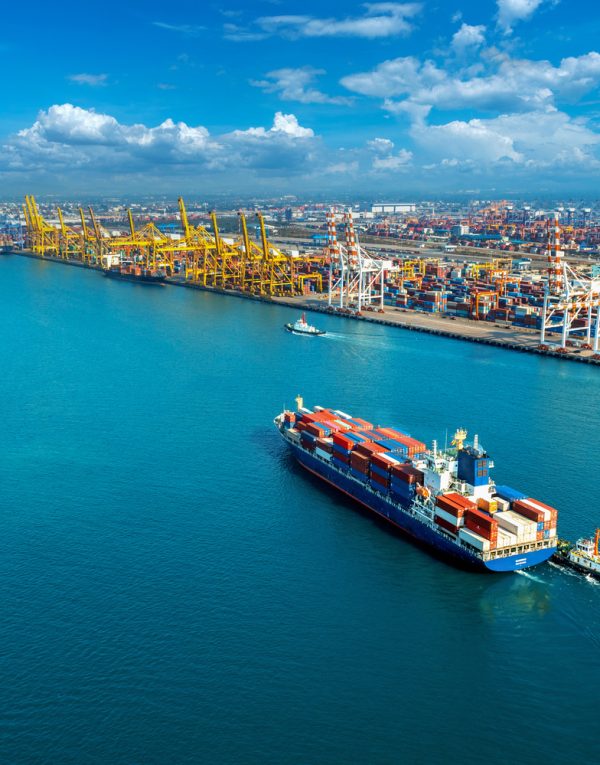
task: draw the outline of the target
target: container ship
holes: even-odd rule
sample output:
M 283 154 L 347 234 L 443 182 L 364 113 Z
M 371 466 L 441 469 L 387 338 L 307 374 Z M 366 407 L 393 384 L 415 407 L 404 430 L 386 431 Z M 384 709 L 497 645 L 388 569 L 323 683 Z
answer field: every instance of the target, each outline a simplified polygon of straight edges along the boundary
M 125 265 L 114 265 L 107 269 L 104 273 L 106 277 L 128 281 L 155 284 L 163 284 L 166 279 L 166 274 L 160 270 L 144 268 L 133 264 L 127 264 Z
M 300 464 L 308 470 L 416 540 L 436 554 L 463 568 L 493 572 L 511 572 L 526 569 L 548 560 L 557 548 L 557 510 L 512 488 L 495 484 L 490 475 L 493 462 L 474 437 L 473 443 L 466 443 L 467 431 L 457 430 L 450 448 L 439 449 L 435 440 L 430 450 L 425 444 L 399 429 L 378 426 L 340 411 L 317 406 L 311 410 L 304 407 L 302 397 L 297 397 L 297 411 L 284 411 L 275 418 L 274 424 Z

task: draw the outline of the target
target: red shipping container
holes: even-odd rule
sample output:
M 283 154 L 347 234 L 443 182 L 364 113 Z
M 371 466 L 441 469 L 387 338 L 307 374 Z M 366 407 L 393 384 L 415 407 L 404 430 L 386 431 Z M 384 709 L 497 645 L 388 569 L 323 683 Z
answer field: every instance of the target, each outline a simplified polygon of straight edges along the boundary
M 456 492 L 452 492 L 441 495 L 445 498 L 461 506 L 465 509 L 476 509 L 476 504 L 472 501 L 460 494 Z
M 457 535 L 458 528 L 454 526 L 446 520 L 436 515 L 434 518 L 436 524 L 453 534 Z
M 356 469 L 365 474 L 368 474 L 369 466 L 369 459 L 355 452 L 351 455 L 350 462 L 351 466 Z
M 513 510 L 528 519 L 537 522 L 544 522 L 545 518 L 544 511 L 525 504 L 521 500 L 516 500 L 513 504 Z
M 386 457 L 379 453 L 374 453 L 371 457 L 371 463 L 384 470 L 390 470 L 395 464 L 389 461 Z
M 470 508 L 467 513 L 467 517 L 471 517 L 474 521 L 487 528 L 492 528 L 495 526 L 497 529 L 497 522 L 493 518 L 482 511 L 476 508 Z
M 317 437 L 325 437 L 325 430 L 314 423 L 309 423 L 306 428 L 306 431 Z
M 424 484 L 424 473 L 410 465 L 403 465 L 393 470 L 393 474 L 398 478 L 409 484 L 419 483 Z
M 307 425 L 302 421 L 300 421 L 295 424 L 295 428 L 300 432 L 301 432 L 306 429 Z
M 439 495 L 436 499 L 436 505 L 447 512 L 456 517 L 459 518 L 463 516 L 465 512 L 465 508 L 461 506 L 456 504 L 443 495 Z
M 387 452 L 388 450 L 384 447 L 379 445 L 372 442 L 365 442 L 357 445 L 355 451 L 361 454 L 365 455 L 370 456 L 374 453 L 381 452 Z
M 497 541 L 497 527 L 490 527 L 477 523 L 479 522 L 468 514 L 465 517 L 465 527 L 470 530 L 491 541 Z
M 373 430 L 374 427 L 372 423 L 370 423 L 367 421 L 360 418 L 354 417 L 351 419 L 358 424 L 358 428 L 366 430 Z
M 538 531 L 536 534 L 536 540 L 539 541 L 543 540 L 544 538 L 544 531 Z
M 324 439 L 318 438 L 316 442 L 316 446 L 317 446 L 322 450 L 327 452 L 331 454 L 333 450 L 333 446 L 332 446 L 331 442 L 325 441 Z
M 552 513 L 557 514 L 557 509 L 546 504 L 534 498 L 527 498 L 529 499 L 546 510 L 550 511 Z
M 356 443 L 351 439 L 339 433 L 335 433 L 333 436 L 333 443 L 349 451 L 352 450 Z
M 388 479 L 377 474 L 378 473 L 371 472 L 370 476 L 372 480 L 383 487 L 388 487 L 389 485 L 389 481 Z

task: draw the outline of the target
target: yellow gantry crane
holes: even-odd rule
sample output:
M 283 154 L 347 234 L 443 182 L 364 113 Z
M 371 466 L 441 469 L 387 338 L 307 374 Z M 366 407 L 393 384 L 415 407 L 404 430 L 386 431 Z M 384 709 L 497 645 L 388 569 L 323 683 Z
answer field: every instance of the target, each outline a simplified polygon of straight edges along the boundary
M 259 244 L 250 238 L 246 217 L 243 212 L 239 212 L 240 232 L 238 238 L 225 239 L 221 236 L 215 212 L 210 212 L 211 232 L 203 226 L 190 223 L 183 197 L 178 200 L 182 231 L 182 236 L 172 237 L 164 233 L 151 221 L 137 228 L 131 209 L 127 210 L 127 231 L 113 237 L 103 230 L 92 208 L 88 207 L 88 219 L 83 208 L 79 206 L 80 231 L 67 225 L 62 210 L 57 208 L 59 226 L 52 225 L 43 218 L 33 196 L 26 196 L 23 208 L 27 230 L 26 243 L 37 255 L 77 260 L 92 266 L 109 267 L 116 260 L 150 269 L 164 269 L 169 276 L 177 272 L 184 278 L 202 286 L 225 289 L 231 289 L 267 296 L 302 294 L 308 282 L 313 283 L 320 292 L 323 288 L 323 278 L 318 268 L 325 260 L 311 255 L 291 256 L 269 243 L 264 217 L 261 213 L 257 213 Z
M 26 244 L 34 253 L 43 257 L 48 256 L 57 256 L 59 252 L 59 232 L 57 228 L 46 222 L 40 213 L 38 206 L 33 196 L 26 196 L 23 210 L 25 215 L 26 225 Z

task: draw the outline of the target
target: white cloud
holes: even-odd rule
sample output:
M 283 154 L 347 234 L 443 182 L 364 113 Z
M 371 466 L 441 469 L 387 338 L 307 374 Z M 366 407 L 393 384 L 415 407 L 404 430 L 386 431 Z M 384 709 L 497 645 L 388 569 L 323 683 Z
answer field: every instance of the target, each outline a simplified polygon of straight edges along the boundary
M 454 162 L 472 162 L 483 166 L 505 161 L 531 168 L 568 164 L 569 160 L 579 156 L 581 161 L 584 156 L 591 167 L 599 165 L 596 155 L 600 142 L 600 136 L 591 129 L 585 120 L 575 119 L 560 111 L 552 110 L 525 114 L 506 114 L 490 119 L 474 119 L 467 121 L 454 121 L 439 125 L 424 125 L 414 126 L 411 133 L 415 143 L 431 157 Z
M 333 163 L 325 167 L 323 172 L 327 174 L 338 175 L 348 175 L 357 173 L 359 169 L 359 164 L 358 160 L 353 160 L 355 161 Z
M 463 23 L 458 31 L 452 36 L 452 47 L 456 52 L 461 53 L 479 47 L 485 43 L 485 37 L 486 27 L 483 25 L 470 25 Z
M 77 74 L 69 75 L 68 79 L 78 84 L 87 85 L 94 87 L 105 86 L 107 83 L 108 74 L 98 74 L 81 73 Z
M 191 171 L 199 167 L 214 171 L 244 167 L 252 167 L 283 174 L 303 172 L 309 167 L 318 142 L 313 130 L 300 125 L 295 115 L 278 112 L 271 128 L 254 127 L 212 137 L 204 126 L 193 126 L 167 119 L 155 128 L 140 124 L 125 125 L 109 115 L 63 103 L 40 112 L 33 125 L 18 132 L 2 147 L 0 169 L 6 171 L 36 170 L 47 174 L 57 168 L 67 173 L 82 167 L 90 167 L 97 171 L 155 173 L 161 165 L 164 173 L 172 170 Z
M 231 24 L 225 25 L 225 35 L 227 39 L 239 41 L 261 39 L 266 36 L 281 36 L 290 39 L 332 37 L 357 37 L 369 39 L 387 38 L 410 33 L 413 28 L 412 20 L 418 15 L 422 7 L 421 3 L 376 2 L 364 4 L 365 11 L 362 16 L 339 18 L 321 18 L 309 15 L 284 15 L 264 16 L 256 19 L 254 27 L 246 28 Z
M 529 19 L 543 2 L 543 0 L 497 0 L 497 16 L 498 26 L 508 33 L 512 32 L 513 26 L 517 22 Z
M 415 57 L 409 56 L 385 61 L 369 72 L 353 74 L 342 78 L 341 84 L 351 91 L 363 95 L 385 97 L 411 93 L 419 89 L 431 86 L 446 79 L 446 73 L 429 60 L 422 64 Z
M 390 139 L 382 138 L 377 137 L 367 142 L 367 145 L 369 149 L 379 154 L 388 154 L 392 151 L 394 147 L 394 143 Z
M 265 137 L 267 138 L 281 135 L 285 135 L 294 138 L 309 138 L 314 137 L 314 133 L 312 129 L 300 126 L 295 115 L 291 114 L 284 114 L 278 111 L 275 116 L 273 125 L 268 131 L 263 127 L 256 128 L 252 127 L 244 131 L 238 129 L 229 135 L 239 137 L 243 136 L 256 137 Z
M 410 150 L 402 149 L 395 154 L 382 157 L 377 156 L 373 160 L 372 166 L 374 171 L 392 171 L 405 170 L 411 162 L 413 158 L 413 154 Z
M 431 61 L 419 62 L 415 57 L 403 57 L 382 62 L 373 70 L 344 77 L 340 82 L 349 90 L 363 95 L 386 97 L 385 108 L 389 111 L 418 111 L 419 105 L 451 110 L 465 108 L 495 111 L 530 111 L 553 105 L 557 100 L 574 101 L 600 84 L 600 54 L 594 51 L 581 56 L 564 58 L 557 67 L 546 61 L 512 59 L 505 55 L 495 55 L 489 65 L 497 70 L 481 76 L 472 76 L 472 69 L 453 74 L 439 68 Z M 408 101 L 397 103 L 390 99 L 395 96 L 407 96 Z
M 162 22 L 153 22 L 153 26 L 169 31 L 181 34 L 185 37 L 199 37 L 206 29 L 206 27 L 201 25 L 179 24 L 173 24 Z
M 323 69 L 316 69 L 309 66 L 298 68 L 284 68 L 268 72 L 265 80 L 251 80 L 250 84 L 256 87 L 262 88 L 265 92 L 278 94 L 281 99 L 297 101 L 303 103 L 349 104 L 352 100 L 347 97 L 332 97 L 310 86 L 316 77 L 325 73 Z

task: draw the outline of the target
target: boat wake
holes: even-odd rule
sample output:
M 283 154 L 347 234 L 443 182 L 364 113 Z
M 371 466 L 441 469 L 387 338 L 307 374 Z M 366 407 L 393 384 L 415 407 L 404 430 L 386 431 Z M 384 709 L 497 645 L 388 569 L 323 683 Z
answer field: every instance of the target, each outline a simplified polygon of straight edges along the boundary
M 549 560 L 548 565 L 554 569 L 560 571 L 563 575 L 580 580 L 584 580 L 588 583 L 594 586 L 600 586 L 600 581 L 591 575 L 582 573 L 561 565 L 555 563 Z M 519 572 L 524 574 L 527 572 Z
M 549 583 L 545 580 L 536 576 L 531 573 L 527 571 L 522 570 L 520 571 L 516 571 L 517 574 L 531 580 L 541 584 L 548 585 Z

